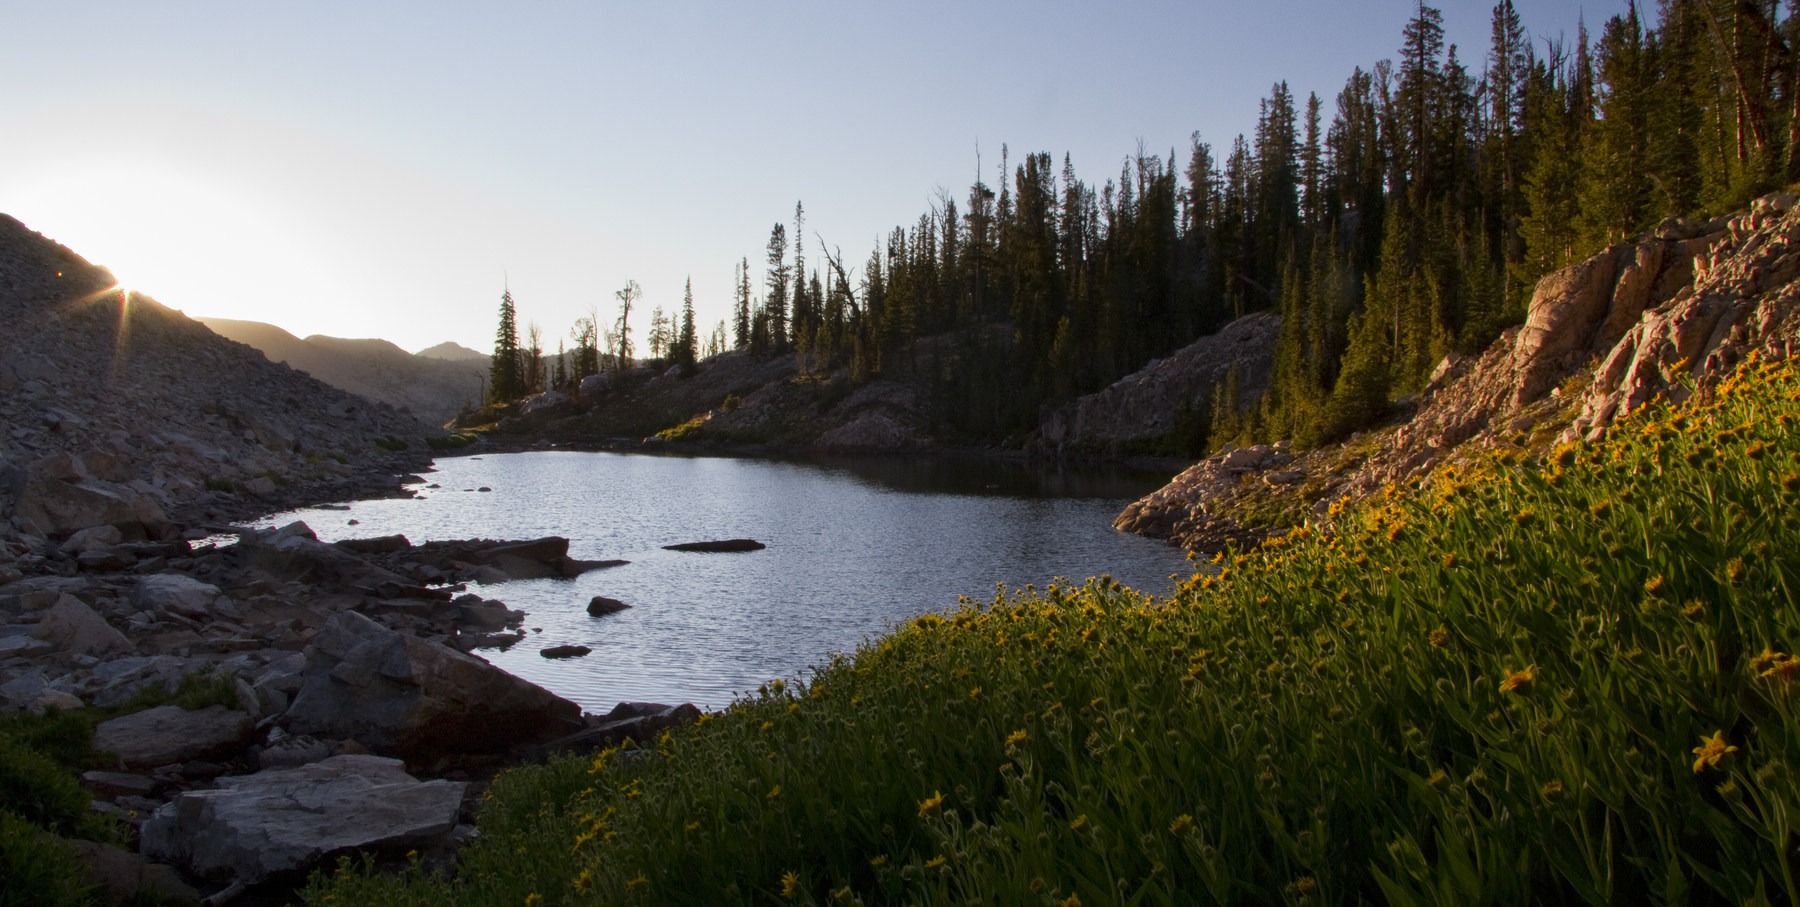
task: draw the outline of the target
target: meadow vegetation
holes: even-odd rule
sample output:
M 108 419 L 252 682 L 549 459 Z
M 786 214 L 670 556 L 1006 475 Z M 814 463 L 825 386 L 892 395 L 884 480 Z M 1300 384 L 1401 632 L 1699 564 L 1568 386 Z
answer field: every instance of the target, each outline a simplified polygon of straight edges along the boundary
M 999 904 L 1706 902 L 1800 904 L 1795 825 L 1800 824 L 1798 603 L 1800 378 L 1790 364 L 1753 364 L 1685 407 L 1643 409 L 1600 444 L 1559 446 L 1543 457 L 1511 449 L 1336 513 L 1331 534 L 1307 527 L 1199 573 L 1164 600 L 1107 581 L 999 591 L 991 601 L 918 618 L 793 682 L 774 681 L 720 713 L 648 745 L 516 770 L 497 780 L 454 881 L 415 869 L 385 877 L 348 863 L 308 889 L 310 904 L 864 903 Z
M 127 845 L 128 831 L 116 821 L 90 808 L 90 796 L 76 778 L 85 769 L 108 767 L 106 760 L 90 749 L 95 727 L 106 719 L 166 704 L 197 710 L 215 704 L 237 707 L 236 688 L 231 675 L 200 672 L 185 676 L 174 689 L 148 688 L 122 705 L 113 707 L 0 715 L 0 907 L 79 907 L 102 902 L 101 896 L 85 882 L 85 873 L 64 841 L 72 838 Z M 155 894 L 141 891 L 131 903 L 159 903 Z

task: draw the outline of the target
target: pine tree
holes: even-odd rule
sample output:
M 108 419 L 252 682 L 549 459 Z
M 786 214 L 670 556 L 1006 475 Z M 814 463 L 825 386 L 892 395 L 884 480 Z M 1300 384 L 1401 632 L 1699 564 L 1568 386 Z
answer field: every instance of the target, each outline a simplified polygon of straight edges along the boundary
M 776 349 L 784 348 L 788 341 L 788 312 L 790 271 L 786 261 L 787 239 L 785 225 L 776 222 L 771 231 L 767 248 L 767 260 L 766 287 L 768 294 L 764 302 L 764 309 L 767 319 L 769 344 Z
M 506 404 L 522 396 L 524 381 L 517 329 L 515 304 L 509 290 L 504 290 L 501 300 L 495 346 L 490 362 L 489 377 L 489 403 Z
M 697 364 L 699 343 L 696 329 L 693 295 L 690 276 L 685 285 L 683 303 L 677 335 L 675 359 L 676 363 L 682 367 L 684 374 L 691 373 Z
M 748 275 L 747 257 L 734 267 L 734 340 L 734 348 L 743 349 L 749 346 L 751 338 L 751 296 Z

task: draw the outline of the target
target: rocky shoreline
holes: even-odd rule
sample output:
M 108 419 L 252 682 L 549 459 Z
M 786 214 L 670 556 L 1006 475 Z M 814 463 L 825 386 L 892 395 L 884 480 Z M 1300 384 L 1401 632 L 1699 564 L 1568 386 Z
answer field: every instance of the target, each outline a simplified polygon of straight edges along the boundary
M 525 615 L 467 590 L 467 583 L 577 574 L 620 564 L 569 559 L 566 539 L 411 543 L 399 536 L 322 544 L 302 522 L 275 529 L 240 531 L 234 544 L 122 540 L 111 526 L 76 532 L 28 575 L 0 586 L 0 710 L 115 708 L 200 685 L 226 701 L 193 710 L 166 704 L 99 723 L 93 746 L 111 762 L 81 778 L 98 808 L 130 828 L 146 859 L 176 867 L 179 875 L 156 871 L 128 854 L 104 851 L 110 875 L 154 882 L 163 893 L 191 903 L 205 889 L 220 904 L 256 887 L 277 893 L 341 853 L 419 851 L 447 863 L 469 826 L 483 781 L 505 765 L 651 735 L 699 715 L 691 705 L 623 704 L 606 716 L 583 715 L 577 705 L 492 666 L 471 652 L 507 641 Z
M 127 902 L 145 887 L 168 903 L 284 903 L 307 872 L 346 854 L 421 854 L 441 865 L 453 860 L 487 777 L 505 765 L 651 733 L 697 714 L 691 706 L 623 705 L 604 717 L 493 667 L 474 652 L 516 640 L 523 614 L 468 590 L 521 577 L 568 576 L 618 563 L 571 560 L 565 538 L 413 543 L 398 536 L 325 545 L 303 524 L 251 531 L 236 522 L 321 502 L 404 494 L 430 467 L 435 432 L 406 413 L 327 386 L 117 284 L 110 273 L 0 214 L 0 697 L 0 712 L 70 712 L 96 721 L 93 748 L 104 760 L 80 777 L 94 810 L 115 819 L 129 850 L 93 841 L 65 841 L 105 903 Z

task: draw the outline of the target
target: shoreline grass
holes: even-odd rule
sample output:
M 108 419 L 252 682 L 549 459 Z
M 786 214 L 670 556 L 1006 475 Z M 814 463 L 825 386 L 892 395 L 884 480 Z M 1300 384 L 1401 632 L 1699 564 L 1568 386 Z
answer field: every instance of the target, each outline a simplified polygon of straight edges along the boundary
M 1602 444 L 1558 447 L 1543 459 L 1512 450 L 1337 514 L 1332 537 L 1303 528 L 1155 600 L 1103 579 L 999 592 L 991 602 L 922 617 L 820 668 L 809 685 L 775 683 L 655 745 L 512 771 L 498 779 L 453 882 L 417 869 L 388 877 L 348 864 L 308 888 L 309 904 L 952 903 L 1020 904 L 1685 902 L 1798 903 L 1800 663 L 1800 513 L 1793 505 L 1800 482 L 1800 375 L 1782 363 L 1750 365 L 1702 401 L 1640 411 Z

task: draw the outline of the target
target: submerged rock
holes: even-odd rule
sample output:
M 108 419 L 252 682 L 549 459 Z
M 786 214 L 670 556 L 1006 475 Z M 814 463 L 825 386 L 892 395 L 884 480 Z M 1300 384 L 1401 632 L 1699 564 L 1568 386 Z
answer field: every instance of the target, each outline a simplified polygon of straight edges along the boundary
M 766 549 L 766 545 L 753 539 L 741 538 L 722 540 L 685 543 L 663 546 L 664 550 L 713 553 L 734 552 L 746 552 Z
M 562 659 L 586 656 L 592 652 L 592 648 L 584 645 L 560 645 L 545 648 L 539 652 L 540 656 L 547 659 Z

